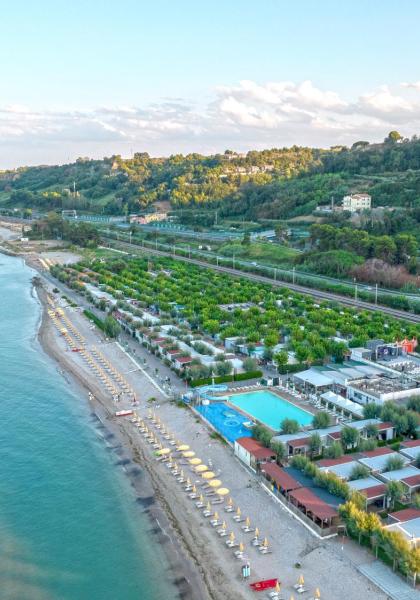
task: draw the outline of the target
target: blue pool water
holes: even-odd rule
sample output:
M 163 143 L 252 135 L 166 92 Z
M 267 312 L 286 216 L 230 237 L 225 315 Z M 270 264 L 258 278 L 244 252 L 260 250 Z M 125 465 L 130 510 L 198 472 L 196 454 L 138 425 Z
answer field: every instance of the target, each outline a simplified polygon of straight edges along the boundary
M 302 426 L 309 425 L 313 419 L 313 415 L 271 392 L 264 390 L 257 391 L 229 396 L 229 402 L 248 414 L 251 419 L 255 419 L 265 425 L 275 430 L 279 430 L 281 421 L 285 418 L 294 419 Z
M 241 437 L 250 437 L 251 433 L 250 430 L 244 427 L 243 423 L 250 420 L 248 418 L 243 416 L 242 414 L 223 403 L 215 403 L 204 406 L 198 406 L 197 409 L 203 416 L 208 421 L 216 428 L 218 432 L 230 442 L 232 443 L 237 439 Z

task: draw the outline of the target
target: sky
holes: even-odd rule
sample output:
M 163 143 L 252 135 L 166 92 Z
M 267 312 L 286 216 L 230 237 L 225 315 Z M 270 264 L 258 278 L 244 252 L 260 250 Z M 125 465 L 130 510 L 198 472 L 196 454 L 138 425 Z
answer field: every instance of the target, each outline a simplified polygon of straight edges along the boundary
M 128 156 L 135 152 L 147 152 L 154 156 L 193 152 L 208 154 L 231 149 L 239 151 L 296 145 L 328 147 L 362 140 L 381 141 L 392 128 L 409 137 L 420 132 L 420 37 L 418 33 L 420 3 L 415 0 L 216 0 L 155 0 L 147 2 L 143 0 L 36 0 L 0 1 L 0 169 L 36 164 L 60 164 L 84 156 L 95 158 L 117 154 Z

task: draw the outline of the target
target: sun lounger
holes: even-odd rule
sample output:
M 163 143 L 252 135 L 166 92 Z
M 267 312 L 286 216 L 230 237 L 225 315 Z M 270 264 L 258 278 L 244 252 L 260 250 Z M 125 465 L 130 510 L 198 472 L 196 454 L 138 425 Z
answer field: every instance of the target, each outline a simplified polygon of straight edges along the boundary
M 197 492 L 194 492 L 189 494 L 188 495 L 190 499 L 195 499 L 199 497 L 199 494 Z
M 259 546 L 259 550 L 261 554 L 268 554 L 273 552 L 269 549 L 265 547 L 261 546 Z
M 240 551 L 235 551 L 234 554 L 237 559 L 243 559 L 244 557 L 244 553 Z
M 206 518 L 213 516 L 213 512 L 209 510 L 205 510 L 204 512 L 203 510 L 203 516 Z
M 253 538 L 253 540 L 251 542 L 252 545 L 258 547 L 261 545 L 261 540 L 260 542 L 259 538 Z
M 232 519 L 238 523 L 240 523 L 246 520 L 243 517 L 236 515 Z
M 232 506 L 225 506 L 224 510 L 229 513 L 234 511 L 234 507 Z
M 246 533 L 254 532 L 256 528 L 248 527 L 245 525 L 243 525 L 242 528 L 242 530 Z
M 233 548 L 238 546 L 240 545 L 236 542 L 232 542 L 231 540 L 227 540 L 226 543 L 226 544 L 229 548 Z
M 203 502 L 196 502 L 195 506 L 196 506 L 197 509 L 201 509 L 205 507 L 207 505 Z
M 217 527 L 221 525 L 222 523 L 222 521 L 213 519 L 210 522 L 211 526 L 213 527 Z
M 303 587 L 304 586 L 300 586 L 300 587 L 296 589 L 296 591 L 298 594 L 302 594 L 307 592 L 309 590 Z
M 221 498 L 214 500 L 210 503 L 213 505 L 217 504 L 221 504 L 223 503 L 223 499 Z

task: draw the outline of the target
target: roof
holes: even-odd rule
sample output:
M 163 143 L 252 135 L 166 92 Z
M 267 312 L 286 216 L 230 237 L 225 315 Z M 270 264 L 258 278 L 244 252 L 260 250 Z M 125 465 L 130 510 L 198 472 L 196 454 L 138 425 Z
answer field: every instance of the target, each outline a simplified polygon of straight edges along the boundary
M 341 438 L 341 431 L 335 431 L 337 432 L 332 432 L 328 434 L 329 437 L 333 439 L 338 440 Z
M 260 459 L 266 458 L 275 457 L 275 452 L 272 450 L 263 446 L 259 441 L 253 438 L 249 437 L 242 437 L 237 439 L 236 438 L 236 443 L 242 447 L 255 457 L 255 458 Z
M 367 466 L 371 470 L 380 472 L 385 471 L 387 467 L 387 463 L 390 458 L 398 458 L 403 459 L 404 464 L 406 464 L 410 461 L 397 452 L 388 453 L 371 457 L 367 457 L 359 459 L 359 462 Z M 390 473 L 395 473 L 398 471 L 390 471 Z
M 308 437 L 308 431 L 303 431 L 293 434 L 283 434 L 274 436 L 273 440 L 288 444 L 292 440 L 302 439 Z M 341 431 L 344 425 L 336 425 L 330 427 L 319 429 L 310 430 L 310 434 L 318 433 L 323 440 L 332 433 Z M 364 420 L 352 421 L 350 426 L 360 431 L 364 429 L 368 424 L 378 424 L 381 422 L 377 419 L 362 419 Z
M 353 461 L 335 465 L 323 467 L 320 467 L 322 471 L 330 472 L 341 478 L 346 480 L 349 479 L 353 470 L 359 464 L 355 459 Z
M 401 447 L 404 448 L 420 447 L 420 439 L 415 439 L 417 440 L 407 440 L 401 443 Z
M 414 541 L 420 539 L 420 517 L 418 518 L 401 523 L 399 522 L 386 526 L 387 531 L 395 531 L 399 532 L 409 541 Z
M 420 517 L 420 509 L 414 508 L 409 508 L 391 513 L 388 515 L 390 519 L 400 522 L 404 522 L 415 519 Z
M 409 458 L 414 461 L 420 454 L 420 447 L 418 446 L 412 446 L 410 447 L 400 448 L 400 453 Z
M 358 491 L 367 497 L 367 499 L 370 499 L 382 497 L 386 494 L 386 485 L 375 478 L 371 476 L 364 478 L 347 482 L 350 488 Z
M 401 481 L 405 483 L 408 487 L 415 487 L 420 485 L 420 470 L 413 466 L 408 466 L 403 468 L 392 471 L 384 472 L 381 476 L 388 481 Z
M 181 357 L 176 357 L 176 359 L 175 360 L 180 363 L 187 363 L 192 362 L 193 359 L 191 357 L 187 357 L 179 356 Z
M 293 439 L 288 442 L 290 446 L 295 447 L 301 447 L 309 444 L 309 443 L 311 439 L 310 437 L 302 437 L 304 438 L 294 439 Z
M 304 371 L 294 374 L 294 378 L 317 387 L 328 386 L 333 384 L 333 380 L 320 372 L 314 369 L 309 369 Z
M 289 496 L 295 499 L 300 504 L 305 507 L 306 511 L 310 511 L 314 516 L 322 520 L 328 520 L 338 516 L 338 513 L 336 509 L 330 506 L 313 493 L 310 489 L 303 487 L 290 491 Z
M 262 466 L 261 470 L 269 476 L 271 480 L 275 482 L 278 486 L 280 488 L 286 491 L 297 489 L 302 487 L 300 483 L 275 463 L 269 463 Z
M 351 456 L 347 455 L 343 455 L 343 456 L 336 458 L 327 459 L 323 459 L 317 462 L 318 467 L 328 467 L 346 463 L 351 462 L 355 459 Z
M 377 425 L 379 431 L 381 431 L 394 428 L 394 426 L 392 422 L 382 422 Z
M 349 412 L 358 416 L 363 416 L 363 407 L 359 404 L 343 397 L 331 391 L 328 391 L 320 395 L 321 397 L 330 403 Z
M 363 451 L 362 454 L 364 458 L 371 458 L 376 456 L 380 456 L 393 453 L 394 451 L 388 447 L 379 447 L 375 449 L 370 451 Z

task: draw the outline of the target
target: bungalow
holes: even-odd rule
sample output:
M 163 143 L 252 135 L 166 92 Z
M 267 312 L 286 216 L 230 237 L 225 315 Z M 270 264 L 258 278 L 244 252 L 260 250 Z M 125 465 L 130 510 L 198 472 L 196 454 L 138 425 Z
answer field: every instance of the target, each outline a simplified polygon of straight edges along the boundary
M 398 522 L 385 526 L 386 530 L 395 532 L 399 532 L 413 548 L 419 547 L 420 543 L 420 517 L 404 522 Z
M 388 514 L 388 520 L 389 524 L 400 522 L 406 522 L 420 517 L 420 509 L 416 508 L 407 508 Z
M 275 460 L 276 456 L 275 452 L 269 448 L 267 448 L 258 441 L 250 437 L 242 437 L 235 440 L 234 447 L 234 453 L 242 462 L 255 471 L 257 470 L 259 466 L 268 462 Z
M 397 452 L 390 451 L 383 453 L 377 454 L 373 454 L 359 459 L 359 462 L 363 465 L 369 468 L 372 473 L 381 474 L 385 475 L 388 465 L 388 461 L 394 459 L 402 459 L 404 464 L 407 465 L 410 461 Z M 399 471 L 391 471 L 388 473 L 396 473 Z M 390 450 L 381 448 L 378 450 Z
M 173 361 L 174 366 L 177 370 L 181 371 L 182 370 L 190 364 L 192 363 L 193 359 L 189 356 L 176 356 Z
M 366 498 L 366 508 L 369 506 L 375 506 L 381 510 L 385 508 L 386 502 L 387 489 L 385 484 L 374 477 L 368 475 L 368 477 L 350 481 L 347 482 L 348 486 L 353 490 L 357 491 Z
M 404 468 L 386 472 L 383 472 L 378 476 L 382 479 L 387 483 L 391 481 L 399 481 L 403 484 L 407 491 L 407 495 L 411 498 L 414 493 L 420 489 L 420 470 L 413 466 L 406 466 Z
M 402 443 L 400 449 L 401 454 L 409 459 L 413 462 L 416 461 L 420 454 L 420 440 L 409 440 Z

